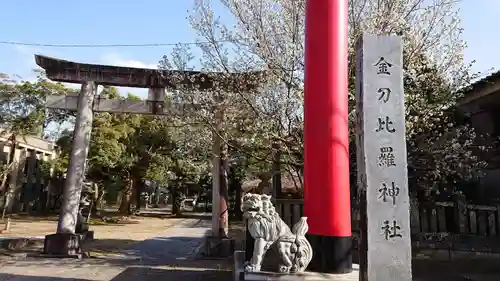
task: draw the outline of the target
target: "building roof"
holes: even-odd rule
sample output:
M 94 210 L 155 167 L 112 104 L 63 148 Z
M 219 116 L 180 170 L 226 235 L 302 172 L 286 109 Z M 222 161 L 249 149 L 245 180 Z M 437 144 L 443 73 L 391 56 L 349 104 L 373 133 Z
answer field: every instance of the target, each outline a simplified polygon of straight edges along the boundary
M 470 93 L 474 91 L 480 90 L 496 82 L 500 82 L 500 71 L 497 71 L 475 82 L 468 87 L 467 88 L 464 92 L 466 94 Z
M 461 106 L 465 105 L 494 93 L 498 92 L 500 89 L 500 71 L 497 71 L 483 78 L 460 90 L 464 95 L 458 101 L 458 105 Z
M 52 154 L 56 153 L 55 150 L 56 146 L 54 142 L 39 138 L 35 136 L 17 136 L 17 144 L 28 149 L 31 149 L 48 154 Z M 7 142 L 9 136 L 8 132 L 0 128 L 0 142 L 2 143 Z

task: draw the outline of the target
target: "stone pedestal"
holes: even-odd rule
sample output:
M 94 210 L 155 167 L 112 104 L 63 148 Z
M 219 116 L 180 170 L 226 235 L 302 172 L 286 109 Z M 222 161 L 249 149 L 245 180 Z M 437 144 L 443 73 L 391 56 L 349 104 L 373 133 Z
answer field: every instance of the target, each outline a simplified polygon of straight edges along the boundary
M 80 234 L 64 233 L 58 233 L 45 236 L 44 247 L 43 255 L 50 257 L 73 258 L 81 258 L 81 238 Z
M 298 281 L 315 280 L 319 281 L 323 280 L 336 281 L 359 281 L 359 267 L 356 265 L 353 266 L 353 272 L 346 274 L 330 274 L 306 271 L 301 273 L 291 274 L 264 271 L 258 272 L 244 272 L 245 251 L 234 251 L 233 279 L 235 281 L 258 281 L 262 280 L 271 281 Z
M 208 257 L 219 258 L 227 258 L 233 255 L 235 248 L 235 240 L 232 238 L 223 238 L 211 236 L 207 236 L 205 239 L 205 243 L 204 256 Z

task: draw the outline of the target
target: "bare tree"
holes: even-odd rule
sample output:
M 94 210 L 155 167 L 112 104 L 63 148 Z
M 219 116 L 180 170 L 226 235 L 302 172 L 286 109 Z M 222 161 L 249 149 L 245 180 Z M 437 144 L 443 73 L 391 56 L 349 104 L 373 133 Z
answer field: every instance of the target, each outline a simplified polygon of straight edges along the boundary
M 273 142 L 279 141 L 283 150 L 285 169 L 297 175 L 301 174 L 303 139 L 302 135 L 303 113 L 305 1 L 285 0 L 195 0 L 189 18 L 191 25 L 203 43 L 198 44 L 202 54 L 201 61 L 204 68 L 225 73 L 253 70 L 266 69 L 266 83 L 257 91 L 242 91 L 224 94 L 226 120 L 234 120 L 224 126 L 225 138 L 238 139 L 244 145 L 270 149 Z M 410 166 L 421 173 L 414 173 L 415 181 L 427 185 L 433 180 L 457 173 L 464 179 L 470 178 L 473 170 L 485 164 L 471 155 L 476 135 L 470 127 L 457 125 L 449 112 L 460 95 L 460 89 L 468 84 L 474 77 L 470 72 L 470 65 L 464 62 L 463 53 L 466 43 L 462 38 L 457 2 L 453 0 L 385 0 L 381 1 L 353 0 L 349 2 L 349 26 L 350 127 L 354 128 L 354 116 L 355 42 L 362 33 L 385 35 L 394 34 L 402 36 L 404 43 L 406 115 Z M 256 157 L 269 162 L 269 155 L 261 153 Z

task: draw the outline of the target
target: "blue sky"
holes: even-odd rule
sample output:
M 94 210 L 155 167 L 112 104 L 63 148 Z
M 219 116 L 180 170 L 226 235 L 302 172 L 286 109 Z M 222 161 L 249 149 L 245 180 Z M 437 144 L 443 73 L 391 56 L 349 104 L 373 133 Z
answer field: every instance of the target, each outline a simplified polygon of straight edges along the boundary
M 0 5 L 1 16 L 0 21 L 0 41 L 11 41 L 50 44 L 130 44 L 194 42 L 196 37 L 187 20 L 188 11 L 192 6 L 193 0 L 149 0 L 137 1 L 99 0 L 73 1 L 51 0 L 38 1 L 30 0 L 1 0 Z M 33 54 L 37 53 L 75 61 L 141 67 L 155 67 L 160 57 L 171 52 L 171 47 L 96 48 L 59 48 L 0 45 L 0 72 L 19 75 L 25 79 L 33 79 L 31 70 L 35 67 Z M 494 55 L 500 42 L 497 32 L 500 21 L 500 0 L 464 0 L 460 3 L 462 24 L 468 45 L 465 55 L 467 61 L 477 60 L 473 70 L 484 72 L 492 68 L 500 70 L 500 56 Z M 143 96 L 145 91 L 134 91 Z

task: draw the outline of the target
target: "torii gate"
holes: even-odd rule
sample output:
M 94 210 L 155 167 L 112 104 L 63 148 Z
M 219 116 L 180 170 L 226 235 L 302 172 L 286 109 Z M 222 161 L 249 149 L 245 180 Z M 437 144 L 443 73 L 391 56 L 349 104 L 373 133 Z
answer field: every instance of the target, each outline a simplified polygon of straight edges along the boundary
M 203 91 L 249 91 L 257 87 L 264 72 L 227 73 L 146 69 L 80 63 L 63 60 L 40 55 L 35 55 L 36 64 L 45 70 L 48 78 L 56 82 L 77 83 L 82 84 L 80 94 L 47 97 L 46 108 L 71 110 L 76 111 L 76 120 L 73 135 L 73 144 L 63 196 L 63 201 L 59 218 L 57 233 L 45 236 L 44 253 L 63 256 L 71 256 L 80 254 L 80 237 L 75 232 L 76 221 L 92 126 L 93 112 L 103 112 L 159 115 L 174 114 L 180 111 L 193 109 L 197 105 L 171 104 L 166 104 L 164 99 L 166 89 L 197 89 Z M 221 141 L 219 132 L 213 132 L 213 149 L 214 154 L 212 165 L 213 188 L 212 193 L 212 235 L 218 237 L 221 233 L 220 229 L 227 226 L 227 219 L 221 219 L 222 212 L 227 216 L 227 206 L 225 200 L 220 199 L 220 151 Z M 96 96 L 97 85 L 129 87 L 149 88 L 147 101 L 136 101 L 105 99 Z M 216 131 L 221 122 L 219 112 L 216 108 L 214 115 L 216 119 Z

